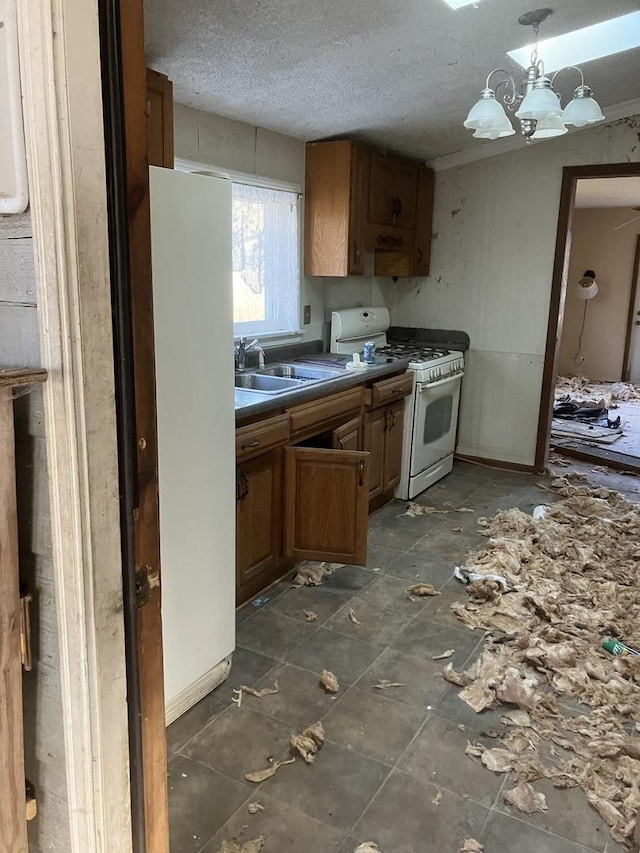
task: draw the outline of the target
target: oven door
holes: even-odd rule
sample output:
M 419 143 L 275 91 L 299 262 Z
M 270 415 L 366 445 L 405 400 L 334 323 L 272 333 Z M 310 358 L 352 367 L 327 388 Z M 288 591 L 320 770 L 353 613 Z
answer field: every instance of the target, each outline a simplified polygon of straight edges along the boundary
M 416 404 L 414 410 L 413 433 L 413 444 L 411 458 L 411 476 L 415 476 L 454 452 L 455 447 L 456 431 L 462 373 L 457 374 L 434 382 L 416 385 Z

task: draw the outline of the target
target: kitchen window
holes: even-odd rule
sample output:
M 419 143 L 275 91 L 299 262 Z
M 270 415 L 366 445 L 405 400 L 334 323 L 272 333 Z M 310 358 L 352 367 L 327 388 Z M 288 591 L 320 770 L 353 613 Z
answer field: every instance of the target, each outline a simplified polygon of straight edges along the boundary
M 299 326 L 299 300 L 300 278 L 299 243 L 299 197 L 297 192 L 233 182 L 232 187 L 233 280 L 234 336 L 256 336 L 298 331 Z

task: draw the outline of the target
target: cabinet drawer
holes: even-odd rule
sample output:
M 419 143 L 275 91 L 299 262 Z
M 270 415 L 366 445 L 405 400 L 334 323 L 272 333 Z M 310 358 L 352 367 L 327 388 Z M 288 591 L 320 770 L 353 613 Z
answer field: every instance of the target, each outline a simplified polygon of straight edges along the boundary
M 369 408 L 374 408 L 385 403 L 399 399 L 408 395 L 412 392 L 413 384 L 413 373 L 407 372 L 402 375 L 378 382 L 366 389 L 365 400 L 365 405 Z
M 286 413 L 236 429 L 236 456 L 238 460 L 255 456 L 269 449 L 286 444 L 289 438 L 289 417 Z
M 297 434 L 308 431 L 349 413 L 356 411 L 361 407 L 363 390 L 361 386 L 354 388 L 297 406 L 288 410 L 292 434 Z

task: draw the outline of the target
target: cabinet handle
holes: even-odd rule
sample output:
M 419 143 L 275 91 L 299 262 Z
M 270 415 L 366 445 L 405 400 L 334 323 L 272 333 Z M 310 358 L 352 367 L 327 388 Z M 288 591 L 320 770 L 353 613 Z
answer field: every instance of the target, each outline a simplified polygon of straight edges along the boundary
M 353 251 L 354 259 L 359 262 L 361 251 L 357 242 L 355 239 L 353 242 Z
M 241 447 L 243 449 L 248 449 L 257 447 L 261 444 L 260 440 L 257 439 L 250 442 L 242 444 Z
M 418 264 L 422 264 L 424 255 L 423 251 L 420 247 L 417 250 L 417 262 Z
M 342 437 L 338 437 L 338 442 L 340 449 L 344 449 L 344 442 Z
M 247 496 L 249 491 L 248 480 L 247 476 L 244 471 L 240 471 L 238 476 L 237 483 L 237 501 L 241 501 Z
M 365 459 L 361 456 L 359 464 L 359 485 L 360 487 L 364 486 Z

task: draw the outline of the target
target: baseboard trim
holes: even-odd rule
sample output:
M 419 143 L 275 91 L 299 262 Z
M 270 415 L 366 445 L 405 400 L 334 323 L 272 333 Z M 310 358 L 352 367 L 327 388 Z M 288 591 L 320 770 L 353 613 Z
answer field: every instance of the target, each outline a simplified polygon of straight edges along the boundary
M 531 474 L 535 473 L 535 467 L 532 465 L 528 465 L 508 461 L 489 458 L 484 458 L 455 453 L 454 458 L 457 460 L 484 467 L 506 470 L 510 470 L 518 472 Z
M 165 721 L 167 726 L 181 716 L 214 689 L 226 680 L 230 671 L 232 658 L 231 654 L 199 678 L 166 704 L 165 711 Z

